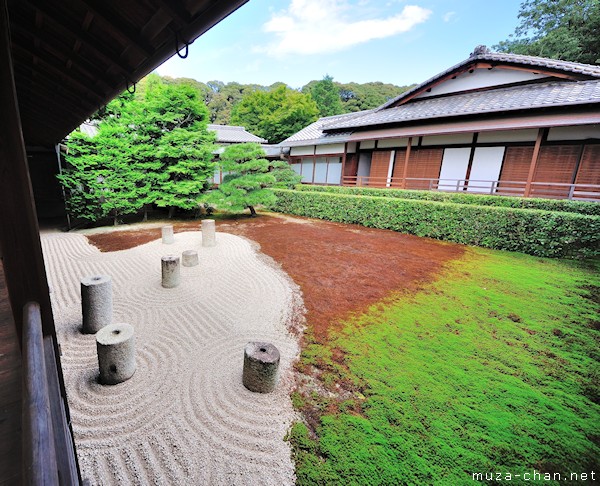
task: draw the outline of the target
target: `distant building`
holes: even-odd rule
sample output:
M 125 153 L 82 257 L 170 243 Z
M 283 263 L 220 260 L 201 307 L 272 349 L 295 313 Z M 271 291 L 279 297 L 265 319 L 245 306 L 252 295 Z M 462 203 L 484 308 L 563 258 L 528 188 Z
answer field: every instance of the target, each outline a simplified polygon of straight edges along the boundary
M 305 183 L 471 192 L 515 196 L 583 199 L 600 201 L 600 66 L 582 64 L 530 56 L 492 52 L 480 45 L 468 58 L 373 110 L 322 118 L 282 142 L 280 146 L 290 150 L 289 162 Z
M 229 145 L 239 143 L 246 143 L 250 142 L 252 143 L 267 144 L 268 141 L 251 133 L 246 131 L 245 127 L 239 126 L 209 124 L 207 129 L 216 133 L 216 143 L 220 145 Z
M 209 124 L 207 129 L 216 133 L 216 144 L 222 147 L 214 153 L 221 154 L 225 146 L 241 143 L 259 143 L 265 152 L 267 159 L 283 159 L 285 154 L 289 153 L 289 149 L 276 145 L 268 144 L 267 140 L 246 131 L 245 127 L 239 126 Z M 214 183 L 218 185 L 226 174 L 218 170 L 214 176 Z

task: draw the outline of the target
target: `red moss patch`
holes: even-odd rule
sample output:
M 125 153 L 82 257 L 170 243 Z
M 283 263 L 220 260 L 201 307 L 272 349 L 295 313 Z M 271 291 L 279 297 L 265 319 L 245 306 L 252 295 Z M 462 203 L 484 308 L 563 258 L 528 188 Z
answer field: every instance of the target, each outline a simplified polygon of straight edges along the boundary
M 235 220 L 217 221 L 217 230 L 245 237 L 258 243 L 262 252 L 277 261 L 283 269 L 301 288 L 307 310 L 307 319 L 317 341 L 322 342 L 336 321 L 352 312 L 358 312 L 389 295 L 393 291 L 414 291 L 420 285 L 433 279 L 444 263 L 462 256 L 465 247 L 390 231 L 295 217 L 261 215 L 257 218 L 242 218 Z M 103 251 L 113 251 L 131 248 L 161 237 L 161 232 L 160 228 L 108 232 L 88 236 L 89 241 Z M 175 232 L 199 230 L 200 221 L 172 222 Z

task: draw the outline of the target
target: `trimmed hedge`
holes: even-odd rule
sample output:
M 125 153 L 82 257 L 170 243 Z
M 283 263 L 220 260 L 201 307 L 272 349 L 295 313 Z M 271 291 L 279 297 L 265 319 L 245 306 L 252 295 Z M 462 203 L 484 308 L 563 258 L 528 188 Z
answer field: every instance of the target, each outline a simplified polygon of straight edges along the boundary
M 600 203 L 583 201 L 499 196 L 480 194 L 436 192 L 432 191 L 361 187 L 343 186 L 330 186 L 298 185 L 295 190 L 314 192 L 325 192 L 337 194 L 345 194 L 407 199 L 412 199 L 484 206 L 491 206 L 566 212 L 600 216 Z
M 359 196 L 319 191 L 276 189 L 277 201 L 271 209 L 275 211 L 345 223 L 359 224 L 364 226 L 385 229 L 464 244 L 496 249 L 521 252 L 542 257 L 565 257 L 576 258 L 600 255 L 600 217 L 563 212 L 555 212 L 527 209 L 484 206 L 385 197 Z

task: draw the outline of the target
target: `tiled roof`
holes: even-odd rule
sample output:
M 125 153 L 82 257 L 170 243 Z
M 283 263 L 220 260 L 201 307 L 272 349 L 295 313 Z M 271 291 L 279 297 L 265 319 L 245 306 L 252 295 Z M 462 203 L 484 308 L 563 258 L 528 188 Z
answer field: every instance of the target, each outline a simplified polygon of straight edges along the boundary
M 356 118 L 373 112 L 373 110 L 365 110 L 367 111 L 356 112 L 326 117 L 321 118 L 280 143 L 281 146 L 295 146 L 307 144 L 324 143 L 333 143 L 345 141 L 345 135 L 348 135 L 352 132 L 342 133 L 336 133 L 335 136 L 323 134 L 323 127 L 326 125 L 347 122 Z
M 244 127 L 238 126 L 208 124 L 208 130 L 216 132 L 216 143 L 244 143 L 248 142 L 263 143 L 267 143 L 267 140 L 266 140 L 246 131 Z
M 378 110 L 384 109 L 395 104 L 399 101 L 410 96 L 415 92 L 420 90 L 424 87 L 469 64 L 482 61 L 487 62 L 498 63 L 517 64 L 534 68 L 543 68 L 568 73 L 600 78 L 600 66 L 552 59 L 540 57 L 505 53 L 491 52 L 484 46 L 478 46 L 470 57 L 425 81 L 382 105 Z
M 403 105 L 376 111 L 366 112 L 349 120 L 341 120 L 328 123 L 323 126 L 322 130 L 341 130 L 361 127 L 444 117 L 514 111 L 550 107 L 569 106 L 583 104 L 600 103 L 600 80 L 569 82 L 559 81 L 510 87 L 434 98 L 415 99 Z

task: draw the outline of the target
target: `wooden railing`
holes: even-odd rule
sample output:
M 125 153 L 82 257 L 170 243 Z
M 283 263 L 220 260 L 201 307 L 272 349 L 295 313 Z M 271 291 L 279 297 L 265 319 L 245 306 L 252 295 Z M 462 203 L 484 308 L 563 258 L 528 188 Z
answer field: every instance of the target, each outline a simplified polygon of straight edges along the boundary
M 80 483 L 71 432 L 68 425 L 64 402 L 60 390 L 52 335 L 43 337 L 41 316 L 39 304 L 30 302 L 24 306 L 23 317 L 23 391 L 22 404 L 23 408 L 22 439 L 23 485 L 76 485 Z
M 524 197 L 527 183 L 523 181 L 508 181 L 461 179 L 416 178 L 355 176 L 343 176 L 342 185 L 368 187 L 424 190 L 450 192 L 463 192 L 468 193 Z M 529 196 L 543 198 L 570 199 L 600 202 L 600 185 L 586 184 L 573 184 L 542 182 L 532 182 Z

